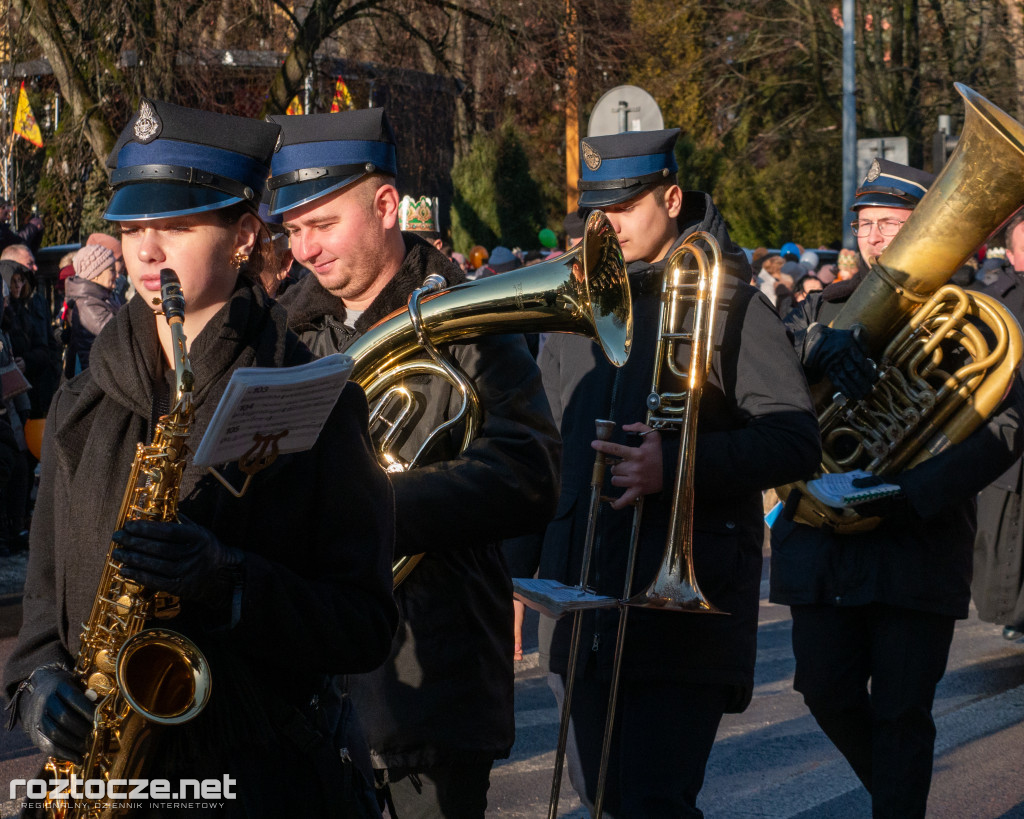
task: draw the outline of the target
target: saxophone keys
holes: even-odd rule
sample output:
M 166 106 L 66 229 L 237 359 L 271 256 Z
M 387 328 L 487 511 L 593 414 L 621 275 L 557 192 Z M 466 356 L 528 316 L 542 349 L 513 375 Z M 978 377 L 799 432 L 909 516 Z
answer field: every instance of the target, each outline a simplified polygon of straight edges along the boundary
M 115 660 L 108 649 L 101 649 L 96 654 L 94 658 L 94 665 L 98 670 L 107 674 L 114 674 L 116 667 Z
M 87 682 L 87 687 L 86 696 L 92 699 L 105 696 L 111 692 L 114 688 L 113 680 L 106 674 L 98 671 L 89 675 Z M 89 691 L 93 692 L 93 696 L 89 696 Z

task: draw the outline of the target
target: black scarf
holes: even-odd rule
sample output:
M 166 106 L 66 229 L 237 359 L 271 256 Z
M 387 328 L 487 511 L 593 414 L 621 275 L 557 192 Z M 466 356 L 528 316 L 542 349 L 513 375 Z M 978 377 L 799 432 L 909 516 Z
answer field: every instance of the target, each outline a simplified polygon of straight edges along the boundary
M 55 503 L 64 503 L 73 532 L 57 528 L 54 551 L 69 561 L 72 553 L 82 556 L 75 570 L 65 574 L 69 648 L 74 655 L 78 649 L 78 624 L 88 615 L 138 443 L 151 441 L 155 386 L 163 383 L 164 370 L 155 322 L 164 320 L 138 295 L 108 325 L 94 343 L 89 369 L 63 387 L 70 395 L 63 400 L 73 402 L 53 437 L 58 467 L 58 486 L 67 496 L 56 495 Z M 241 281 L 229 301 L 190 343 L 190 359 L 195 376 L 194 401 L 196 412 L 191 441 L 197 446 L 233 370 L 243 366 L 281 366 L 287 348 L 284 311 L 273 308 L 262 291 Z M 184 499 L 206 471 L 191 465 L 184 474 L 180 495 Z

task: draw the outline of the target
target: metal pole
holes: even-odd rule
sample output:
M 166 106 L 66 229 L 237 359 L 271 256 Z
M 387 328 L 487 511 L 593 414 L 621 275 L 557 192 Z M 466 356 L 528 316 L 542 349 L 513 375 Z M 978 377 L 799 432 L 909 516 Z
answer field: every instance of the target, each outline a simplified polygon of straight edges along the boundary
M 571 708 L 577 667 L 580 661 L 580 652 L 583 611 L 578 609 L 573 614 L 573 625 L 567 670 L 564 686 L 560 724 L 549 803 L 548 819 L 557 819 L 559 798 L 571 716 Z M 606 467 L 606 456 L 601 452 L 596 452 L 591 479 L 591 492 L 587 527 L 581 564 L 579 588 L 585 589 L 589 581 L 590 566 L 597 534 L 597 527 Z M 596 437 L 604 442 L 610 440 L 615 424 L 611 420 L 595 419 Z
M 857 168 L 856 88 L 855 71 L 855 0 L 843 0 L 843 133 L 842 144 L 843 166 L 843 208 L 842 212 L 843 232 L 843 246 L 848 249 L 857 247 L 848 219 L 849 209 L 853 202 L 857 182 L 856 178 Z

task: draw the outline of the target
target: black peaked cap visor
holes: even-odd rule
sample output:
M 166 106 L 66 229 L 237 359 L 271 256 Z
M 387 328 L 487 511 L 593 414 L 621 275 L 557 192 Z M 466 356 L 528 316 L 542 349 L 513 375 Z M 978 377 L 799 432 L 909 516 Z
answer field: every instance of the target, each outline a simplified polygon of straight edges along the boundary
M 174 217 L 211 211 L 227 207 L 245 200 L 240 197 L 211 188 L 167 181 L 126 184 L 116 190 L 113 195 L 103 218 L 112 221 L 138 221 Z
M 268 198 L 269 213 L 273 216 L 279 216 L 292 209 L 302 206 L 340 190 L 366 176 L 368 172 L 363 169 L 361 172 L 343 177 L 325 177 L 285 186 L 268 191 L 263 195 Z
M 578 199 L 578 209 L 585 209 L 601 208 L 622 203 L 639 195 L 649 188 L 663 180 L 659 179 L 655 182 L 639 182 L 623 188 L 613 188 L 609 189 L 580 191 Z

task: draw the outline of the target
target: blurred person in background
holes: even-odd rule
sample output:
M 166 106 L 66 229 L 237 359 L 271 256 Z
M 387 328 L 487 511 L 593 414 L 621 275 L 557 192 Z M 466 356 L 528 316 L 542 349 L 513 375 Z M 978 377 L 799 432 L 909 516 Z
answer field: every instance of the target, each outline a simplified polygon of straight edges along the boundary
M 974 572 L 971 587 L 973 598 L 980 620 L 1002 626 L 1003 638 L 1014 641 L 1024 639 L 1024 459 L 1019 459 L 1008 470 L 978 494 L 978 530 L 974 548 Z M 988 266 L 968 289 L 990 295 L 1004 304 L 1020 322 L 1024 322 L 1024 209 L 1013 216 L 1004 229 L 1005 252 L 997 264 Z
M 0 250 L 15 244 L 25 244 L 36 251 L 39 247 L 43 230 L 43 219 L 34 213 L 24 227 L 16 231 L 9 224 L 14 212 L 14 204 L 8 199 L 0 197 Z
M 116 259 L 112 251 L 101 245 L 86 245 L 77 252 L 72 263 L 76 274 L 65 281 L 65 292 L 70 330 L 67 355 L 65 359 L 64 375 L 69 378 L 88 368 L 91 347 L 101 331 L 114 317 L 122 305 L 114 290 L 116 279 Z

